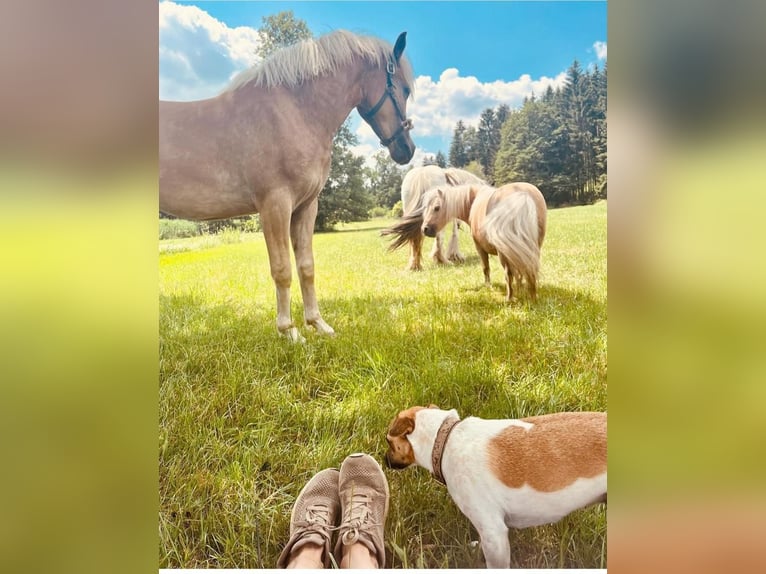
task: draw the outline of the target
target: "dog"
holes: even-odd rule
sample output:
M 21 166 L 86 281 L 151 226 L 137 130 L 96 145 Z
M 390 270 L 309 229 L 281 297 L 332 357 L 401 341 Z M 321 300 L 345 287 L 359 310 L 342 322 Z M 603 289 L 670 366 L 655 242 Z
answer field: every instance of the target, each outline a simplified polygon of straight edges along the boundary
M 445 484 L 452 499 L 478 531 L 487 568 L 510 568 L 509 527 L 522 528 L 556 522 L 574 510 L 607 500 L 607 432 L 606 412 L 564 412 L 520 419 L 487 420 L 471 416 L 461 421 L 456 410 L 442 410 L 432 404 L 428 407 L 415 406 L 399 413 L 391 423 L 386 437 L 389 447 L 384 460 L 391 469 L 402 469 L 414 464 L 424 468 Z

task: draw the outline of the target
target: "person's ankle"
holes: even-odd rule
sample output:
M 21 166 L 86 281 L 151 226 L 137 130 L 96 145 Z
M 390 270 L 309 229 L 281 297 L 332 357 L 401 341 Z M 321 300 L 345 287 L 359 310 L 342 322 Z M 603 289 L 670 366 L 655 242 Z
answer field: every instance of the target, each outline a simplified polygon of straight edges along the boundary
M 287 567 L 289 569 L 299 568 L 304 569 L 320 569 L 324 568 L 323 554 L 324 548 L 320 545 L 312 543 L 307 543 L 299 549 L 291 554 Z
M 376 554 L 372 551 L 364 544 L 360 542 L 356 542 L 348 546 L 344 547 L 343 556 L 341 562 L 341 568 L 376 569 L 380 567 L 377 560 Z

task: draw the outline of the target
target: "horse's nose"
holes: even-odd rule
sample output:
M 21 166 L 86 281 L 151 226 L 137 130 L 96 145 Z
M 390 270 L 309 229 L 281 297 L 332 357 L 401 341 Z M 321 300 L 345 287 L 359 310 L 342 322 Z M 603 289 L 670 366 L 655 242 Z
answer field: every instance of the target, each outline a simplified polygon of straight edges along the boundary
M 429 237 L 435 237 L 436 233 L 434 227 L 430 225 L 424 225 L 422 228 L 423 234 Z

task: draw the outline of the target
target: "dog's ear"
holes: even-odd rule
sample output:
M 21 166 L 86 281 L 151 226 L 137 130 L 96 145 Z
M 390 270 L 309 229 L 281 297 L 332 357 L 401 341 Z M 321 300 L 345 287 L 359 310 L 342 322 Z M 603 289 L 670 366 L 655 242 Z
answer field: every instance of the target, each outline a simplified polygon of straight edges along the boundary
M 399 415 L 393 422 L 389 431 L 389 436 L 403 436 L 410 433 L 414 430 L 414 417 L 410 416 L 405 416 Z
M 439 409 L 439 407 L 438 406 L 434 404 L 430 404 L 427 408 L 432 409 Z

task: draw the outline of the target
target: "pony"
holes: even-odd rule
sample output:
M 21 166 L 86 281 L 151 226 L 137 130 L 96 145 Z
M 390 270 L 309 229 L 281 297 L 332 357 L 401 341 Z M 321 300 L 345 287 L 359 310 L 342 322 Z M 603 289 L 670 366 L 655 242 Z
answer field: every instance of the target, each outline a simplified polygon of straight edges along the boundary
M 433 237 L 453 218 L 457 218 L 469 224 L 476 249 L 481 261 L 486 286 L 490 285 L 489 255 L 498 255 L 506 277 L 506 301 L 511 302 L 514 280 L 521 287 L 525 279 L 531 299 L 536 300 L 539 269 L 540 251 L 546 233 L 547 209 L 544 197 L 536 186 L 523 182 L 515 182 L 496 188 L 486 185 L 464 184 L 453 186 L 440 186 L 427 191 L 422 197 L 422 205 L 385 233 L 396 236 L 388 250 L 397 249 L 420 234 Z
M 455 168 L 444 168 L 434 165 L 413 168 L 405 175 L 401 187 L 401 197 L 404 215 L 411 213 L 419 207 L 424 193 L 433 187 L 441 185 L 449 185 L 465 183 L 487 184 L 484 181 L 467 171 Z M 465 259 L 459 250 L 457 220 L 453 220 L 452 236 L 449 244 L 446 259 L 443 253 L 444 231 L 438 232 L 431 255 L 436 263 L 445 264 L 449 261 L 464 263 Z M 406 268 L 410 270 L 421 270 L 421 250 L 424 236 L 420 235 L 410 240 L 410 259 Z
M 222 93 L 213 98 L 189 102 L 159 101 L 159 211 L 186 219 L 207 220 L 259 213 L 268 252 L 271 275 L 276 287 L 278 332 L 293 342 L 305 342 L 291 318 L 290 305 L 291 268 L 290 248 L 292 244 L 303 299 L 305 323 L 321 334 L 334 335 L 334 330 L 321 318 L 314 285 L 314 260 L 312 242 L 319 195 L 329 175 L 333 136 L 354 107 L 369 124 L 394 161 L 402 165 L 410 161 L 416 148 L 408 132 L 414 127 L 406 115 L 407 101 L 414 87 L 413 70 L 403 54 L 406 44 L 406 31 L 399 35 L 394 46 L 380 39 L 339 30 L 315 39 L 309 39 L 278 51 L 259 64 L 239 74 Z

